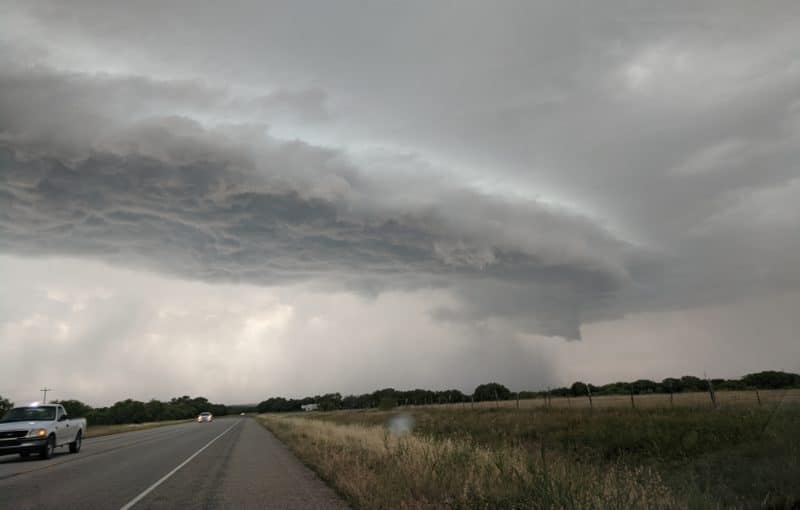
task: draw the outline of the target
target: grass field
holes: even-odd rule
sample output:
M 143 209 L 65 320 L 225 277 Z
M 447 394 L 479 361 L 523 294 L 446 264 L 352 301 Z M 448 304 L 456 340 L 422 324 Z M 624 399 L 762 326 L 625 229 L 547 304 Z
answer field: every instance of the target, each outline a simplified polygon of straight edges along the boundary
M 88 426 L 86 433 L 86 438 L 96 437 L 115 434 L 148 429 L 169 425 L 188 422 L 194 420 L 174 420 L 170 421 L 149 422 L 136 424 L 104 425 Z
M 358 509 L 434 508 L 800 508 L 800 405 L 784 402 L 762 402 L 762 406 L 720 408 L 716 410 L 688 407 L 618 408 L 503 408 L 425 407 L 387 411 L 347 411 L 282 415 L 263 415 L 258 418 Z M 407 425 L 413 422 L 413 432 L 404 435 L 390 432 L 398 423 Z

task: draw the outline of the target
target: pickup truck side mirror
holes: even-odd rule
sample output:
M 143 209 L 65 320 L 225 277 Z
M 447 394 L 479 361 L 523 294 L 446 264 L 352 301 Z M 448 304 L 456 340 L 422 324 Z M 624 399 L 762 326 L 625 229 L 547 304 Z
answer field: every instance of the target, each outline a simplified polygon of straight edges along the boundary
M 66 421 L 68 418 L 68 416 L 66 415 L 61 415 L 58 420 L 59 421 Z

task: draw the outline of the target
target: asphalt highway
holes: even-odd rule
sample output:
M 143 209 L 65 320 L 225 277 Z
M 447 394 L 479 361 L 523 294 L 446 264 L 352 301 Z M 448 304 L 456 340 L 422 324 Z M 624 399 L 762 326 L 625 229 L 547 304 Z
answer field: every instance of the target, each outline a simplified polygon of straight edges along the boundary
M 79 454 L 69 454 L 67 448 L 59 448 L 51 460 L 22 459 L 18 456 L 0 456 L 0 509 L 168 509 L 177 508 L 212 509 L 346 509 L 347 505 L 311 471 L 295 458 L 285 446 L 252 418 L 220 418 L 210 423 L 188 423 L 85 440 Z

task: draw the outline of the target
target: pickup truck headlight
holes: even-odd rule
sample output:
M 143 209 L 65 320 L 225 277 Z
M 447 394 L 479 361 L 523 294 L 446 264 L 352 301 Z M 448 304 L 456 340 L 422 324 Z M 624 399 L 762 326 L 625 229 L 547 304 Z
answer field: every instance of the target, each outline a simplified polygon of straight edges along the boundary
M 38 429 L 35 429 L 30 431 L 29 436 L 34 437 L 44 437 L 48 434 L 47 433 L 46 429 L 42 428 Z

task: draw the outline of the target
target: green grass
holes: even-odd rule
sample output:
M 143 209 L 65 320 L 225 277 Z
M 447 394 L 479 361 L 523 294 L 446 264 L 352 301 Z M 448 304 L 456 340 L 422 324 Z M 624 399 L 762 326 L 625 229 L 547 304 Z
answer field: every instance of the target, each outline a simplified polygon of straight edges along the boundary
M 517 509 L 540 508 L 607 509 L 654 509 L 681 508 L 663 484 L 658 474 L 647 468 L 631 468 L 621 464 L 598 466 L 573 462 L 562 455 L 547 453 L 532 455 L 516 447 L 486 448 L 468 440 L 446 439 L 441 440 L 420 436 L 395 437 L 379 426 L 339 425 L 327 421 L 307 419 L 301 416 L 266 415 L 259 418 L 305 462 L 336 489 L 357 509 Z
M 104 425 L 95 425 L 87 427 L 86 436 L 88 438 L 97 437 L 134 431 L 151 429 L 153 428 L 177 424 L 190 422 L 194 420 L 167 420 L 169 421 L 148 422 L 136 424 Z
M 680 507 L 709 508 L 800 508 L 800 407 L 796 405 L 772 406 L 757 408 L 708 410 L 684 408 L 639 410 L 629 409 L 580 410 L 576 409 L 436 409 L 416 408 L 406 411 L 348 411 L 299 415 L 300 419 L 344 426 L 385 427 L 392 417 L 400 412 L 410 414 L 415 420 L 414 436 L 437 443 L 452 441 L 493 452 L 523 452 L 525 458 L 552 457 L 576 473 L 588 470 L 635 473 L 643 469 L 656 474 Z M 508 497 L 525 488 L 515 485 L 507 487 Z M 505 507 L 496 498 L 488 508 Z

